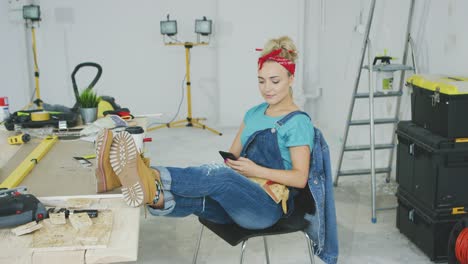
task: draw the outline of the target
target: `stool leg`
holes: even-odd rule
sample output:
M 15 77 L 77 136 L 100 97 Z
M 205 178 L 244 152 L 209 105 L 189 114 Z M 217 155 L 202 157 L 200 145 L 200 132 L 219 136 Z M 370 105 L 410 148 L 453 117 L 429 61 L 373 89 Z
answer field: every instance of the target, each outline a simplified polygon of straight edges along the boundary
M 193 259 L 192 264 L 196 264 L 197 260 L 197 258 L 201 242 L 204 229 L 204 225 L 202 223 L 201 228 L 199 236 L 196 247 L 196 251 L 195 251 Z
M 308 247 L 310 262 L 311 264 L 315 264 L 314 251 L 314 249 L 310 239 L 307 233 L 303 232 L 306 238 L 307 243 Z
M 269 252 L 268 250 L 267 237 L 265 236 L 263 236 L 264 242 L 265 253 L 266 259 L 267 264 L 270 264 Z
M 241 249 L 240 264 L 243 264 L 244 258 L 244 254 L 247 242 L 247 240 L 244 240 L 242 243 Z

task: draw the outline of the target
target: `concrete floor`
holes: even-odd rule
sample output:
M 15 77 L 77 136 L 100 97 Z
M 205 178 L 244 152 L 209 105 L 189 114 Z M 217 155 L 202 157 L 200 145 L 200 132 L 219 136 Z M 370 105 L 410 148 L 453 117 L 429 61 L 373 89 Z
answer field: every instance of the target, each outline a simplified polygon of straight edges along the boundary
M 371 224 L 370 187 L 369 177 L 360 176 L 340 179 L 340 184 L 335 190 L 340 250 L 339 263 L 408 263 L 419 264 L 431 262 L 420 250 L 398 231 L 395 224 L 396 210 L 378 211 L 376 224 Z M 147 143 L 147 153 L 151 158 L 152 164 L 183 167 L 215 162 L 222 162 L 217 150 L 228 150 L 237 130 L 232 128 L 216 128 L 223 132 L 224 136 L 218 136 L 210 132 L 191 128 L 176 128 L 168 129 L 164 128 L 147 134 L 154 139 L 152 143 Z M 191 263 L 197 238 L 200 230 L 200 225 L 196 217 L 178 218 L 156 217 L 150 215 L 145 219 L 143 212 L 140 224 L 140 238 L 138 259 L 137 263 Z M 304 236 L 300 233 L 269 237 L 269 246 L 271 263 L 308 263 L 307 247 Z M 197 263 L 239 263 L 240 245 L 234 248 L 209 231 L 205 231 Z M 378 207 L 390 207 L 396 205 L 396 199 L 393 194 L 396 189 L 395 183 L 385 184 L 384 178 L 378 180 Z M 246 252 L 245 263 L 266 263 L 263 246 L 263 241 L 260 237 L 249 241 Z M 315 263 L 324 263 L 317 258 Z

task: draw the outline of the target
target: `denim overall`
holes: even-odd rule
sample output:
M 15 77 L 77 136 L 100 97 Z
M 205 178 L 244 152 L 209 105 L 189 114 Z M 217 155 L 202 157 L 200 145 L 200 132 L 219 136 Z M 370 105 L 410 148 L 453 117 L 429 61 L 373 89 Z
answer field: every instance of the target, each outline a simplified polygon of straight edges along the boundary
M 277 132 L 287 121 L 297 114 L 304 114 L 308 116 L 305 112 L 295 111 L 290 113 L 275 123 L 274 127 L 258 131 L 250 136 L 243 147 L 240 155 L 249 159 L 261 166 L 272 169 L 285 170 L 285 169 L 278 143 Z M 289 216 L 293 210 L 294 203 L 293 200 L 294 196 L 298 194 L 295 188 L 289 186 L 290 194 L 287 204 L 288 210 L 287 216 Z

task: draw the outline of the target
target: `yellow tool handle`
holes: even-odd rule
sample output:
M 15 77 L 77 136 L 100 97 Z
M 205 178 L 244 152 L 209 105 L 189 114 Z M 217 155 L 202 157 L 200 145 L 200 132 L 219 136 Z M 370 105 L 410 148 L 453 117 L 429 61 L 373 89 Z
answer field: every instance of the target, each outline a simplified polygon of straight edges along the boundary
M 21 135 L 12 136 L 8 138 L 8 143 L 12 145 L 17 145 L 25 143 L 27 143 L 31 138 L 29 134 L 19 134 Z
M 96 158 L 96 154 L 89 154 L 91 155 L 86 155 L 82 156 L 82 158 L 87 159 L 92 159 Z

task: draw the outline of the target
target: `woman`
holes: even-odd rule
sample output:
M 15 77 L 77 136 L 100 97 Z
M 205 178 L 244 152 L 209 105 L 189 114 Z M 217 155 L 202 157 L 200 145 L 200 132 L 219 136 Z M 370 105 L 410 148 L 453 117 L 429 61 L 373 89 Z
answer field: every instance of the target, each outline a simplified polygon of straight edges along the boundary
M 122 184 L 122 193 L 127 204 L 133 206 L 148 205 L 149 212 L 154 215 L 180 217 L 192 214 L 216 223 L 235 223 L 247 229 L 262 229 L 273 225 L 284 215 L 291 212 L 296 188 L 302 188 L 306 186 L 309 174 L 310 157 L 314 142 L 314 129 L 309 117 L 300 110 L 293 100 L 292 93 L 297 55 L 296 47 L 289 37 L 281 37 L 267 42 L 258 61 L 258 79 L 260 92 L 265 102 L 248 110 L 229 151 L 239 158 L 237 160 L 225 159 L 225 165 L 206 165 L 184 168 L 162 167 L 147 167 L 137 151 L 130 135 L 125 132 L 118 133 L 112 138 L 111 131 L 105 131 L 98 137 L 97 144 L 98 164 L 96 174 L 98 181 L 98 191 L 107 191 Z M 286 200 L 289 207 L 287 211 Z

